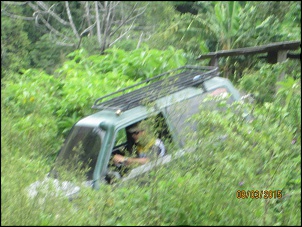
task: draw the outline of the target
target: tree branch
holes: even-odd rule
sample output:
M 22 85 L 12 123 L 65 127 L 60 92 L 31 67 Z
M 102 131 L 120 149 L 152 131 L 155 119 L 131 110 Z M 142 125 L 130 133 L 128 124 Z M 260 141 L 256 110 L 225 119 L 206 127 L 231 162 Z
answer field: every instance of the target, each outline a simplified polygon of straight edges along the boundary
M 124 25 L 132 20 L 135 20 L 136 18 L 144 13 L 147 7 L 147 6 L 149 3 L 143 8 L 143 9 L 140 13 L 133 17 L 130 16 L 134 13 L 135 9 L 136 11 L 136 5 L 138 4 L 135 4 L 131 11 L 126 19 L 122 21 L 118 27 L 109 35 L 112 36 Z
M 15 19 L 28 20 L 28 21 L 31 20 L 35 20 L 35 18 L 33 17 L 29 17 L 21 16 L 13 14 L 10 13 L 4 10 L 1 10 L 1 14 L 3 14 Z
M 77 5 L 80 4 L 80 8 L 75 8 L 67 1 L 50 3 L 41 1 L 33 1 L 13 2 L 3 1 L 1 12 L 13 18 L 27 20 L 35 20 L 35 24 L 38 26 L 42 26 L 46 29 L 54 43 L 63 46 L 70 46 L 79 47 L 83 37 L 89 33 L 93 36 L 93 31 L 97 39 L 97 44 L 102 52 L 107 48 L 111 46 L 120 40 L 133 29 L 136 19 L 145 12 L 148 4 L 143 4 L 141 7 L 138 2 L 135 2 L 129 6 L 127 3 L 123 3 L 119 1 L 93 1 L 95 2 L 83 1 L 77 2 Z M 15 15 L 8 9 L 20 6 L 30 7 L 33 12 L 32 17 L 25 15 L 23 16 Z M 142 33 L 139 39 L 137 46 L 140 46 L 145 33 Z M 75 16 L 83 18 L 81 20 L 76 20 Z
M 65 25 L 70 25 L 69 23 L 62 19 L 55 13 L 50 9 L 55 6 L 53 5 L 50 7 L 49 7 L 41 1 L 37 1 L 37 5 L 38 5 L 45 10 L 45 13 L 48 13 L 58 21 L 62 24 Z
M 142 40 L 143 34 L 145 32 L 142 32 L 139 39 L 136 49 L 138 49 L 140 46 Z
M 103 22 L 104 26 L 103 38 L 101 46 L 101 51 L 103 52 L 106 48 L 106 43 L 108 39 L 108 34 L 110 27 L 110 18 L 112 7 L 111 9 L 112 4 L 111 3 L 113 2 L 109 2 L 109 5 L 107 1 L 106 0 L 105 5 L 104 24 Z
M 86 21 L 87 19 L 88 28 L 83 31 L 80 36 L 82 36 L 82 35 L 84 32 L 85 31 L 90 27 L 91 27 L 91 19 L 89 7 L 89 3 L 87 0 L 84 4 L 85 13 Z M 93 35 L 93 30 L 90 30 L 90 35 Z M 96 24 L 95 22 L 94 25 Z
M 68 1 L 65 1 L 66 9 L 68 16 L 70 25 L 74 33 L 78 39 L 80 39 L 80 35 L 79 35 L 77 30 L 73 22 L 72 16 L 70 10 Z
M 33 15 L 35 18 L 35 22 L 38 26 L 39 24 L 39 20 L 41 20 L 43 24 L 47 27 L 50 32 L 55 34 L 60 37 L 64 40 L 69 40 L 69 38 L 65 35 L 56 29 L 51 25 L 49 23 L 43 16 L 43 14 L 49 14 L 50 8 L 47 12 L 43 11 L 40 11 L 38 7 L 30 2 L 28 2 L 28 5 L 35 11 L 33 14 Z M 64 46 L 75 46 L 75 44 L 67 44 L 63 42 L 58 41 L 57 43 L 61 45 L 64 43 Z M 42 3 L 43 6 L 39 5 L 45 9 L 45 6 L 47 9 L 47 6 Z M 50 15 L 54 15 L 56 14 L 52 14 Z M 68 25 L 70 24 L 68 23 L 67 23 Z
M 96 22 L 93 22 L 95 23 L 91 25 L 83 31 L 81 32 L 80 36 L 81 38 L 84 34 L 85 36 L 85 33 L 88 33 L 86 32 L 91 31 L 96 24 Z
M 98 6 L 97 1 L 93 2 L 95 3 L 95 9 L 96 19 L 97 31 L 97 35 L 98 43 L 101 44 L 101 39 L 102 41 L 101 36 L 100 23 L 98 10 Z
M 111 46 L 119 40 L 124 36 L 132 29 L 134 22 L 135 21 L 133 21 L 129 28 L 122 34 L 114 41 L 109 44 L 109 48 Z
M 10 1 L 0 1 L 3 3 L 9 5 L 19 5 L 19 6 L 21 5 L 25 5 L 29 2 L 25 1 L 23 2 L 19 1 L 21 2 L 17 1 L 18 2 Z

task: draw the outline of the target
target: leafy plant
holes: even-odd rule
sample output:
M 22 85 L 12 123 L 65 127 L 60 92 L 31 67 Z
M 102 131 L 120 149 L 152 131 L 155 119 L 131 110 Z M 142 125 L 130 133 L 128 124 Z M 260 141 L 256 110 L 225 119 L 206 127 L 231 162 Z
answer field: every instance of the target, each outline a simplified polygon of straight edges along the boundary
M 266 63 L 266 64 L 261 65 L 259 70 L 255 69 L 254 70 L 250 70 L 246 69 L 243 73 L 243 77 L 239 80 L 239 86 L 245 91 L 253 94 L 259 103 L 270 102 L 275 99 L 274 98 L 276 93 L 276 83 L 282 72 L 282 66 L 285 64 L 280 63 L 274 65 Z

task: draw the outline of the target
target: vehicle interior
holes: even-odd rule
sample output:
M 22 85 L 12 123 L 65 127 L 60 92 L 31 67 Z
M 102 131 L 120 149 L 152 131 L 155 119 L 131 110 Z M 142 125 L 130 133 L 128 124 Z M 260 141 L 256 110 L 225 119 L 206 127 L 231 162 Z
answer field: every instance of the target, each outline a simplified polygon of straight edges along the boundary
M 117 133 L 115 144 L 113 148 L 111 156 L 113 157 L 116 154 L 121 154 L 127 157 L 133 156 L 136 154 L 132 154 L 132 148 L 134 144 L 134 140 L 128 130 L 130 128 L 134 125 L 143 121 L 139 121 L 119 130 Z M 172 143 L 172 138 L 167 125 L 164 118 L 161 113 L 157 115 L 143 120 L 147 125 L 152 126 L 151 130 L 155 137 L 161 139 L 164 143 L 166 148 L 166 152 L 169 153 L 168 144 Z M 108 167 L 108 172 L 105 178 L 108 184 L 114 183 L 118 179 L 122 178 L 122 177 L 127 175 L 127 174 L 131 169 L 131 167 L 126 167 L 121 165 L 117 166 L 110 160 Z

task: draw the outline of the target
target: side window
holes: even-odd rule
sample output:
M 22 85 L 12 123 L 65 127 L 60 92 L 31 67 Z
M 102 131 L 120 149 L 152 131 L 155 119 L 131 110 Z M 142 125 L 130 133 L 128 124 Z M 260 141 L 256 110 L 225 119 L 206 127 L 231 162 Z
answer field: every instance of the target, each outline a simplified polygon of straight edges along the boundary
M 112 155 L 117 154 L 125 155 L 125 153 L 124 152 L 127 147 L 129 143 L 126 131 L 126 128 L 121 128 L 117 133 L 112 152 Z
M 124 129 L 122 129 L 118 131 L 117 134 L 115 142 L 114 147 L 118 146 L 126 142 L 127 140 L 126 134 L 126 130 Z
M 164 141 L 171 142 L 172 142 L 172 138 L 170 132 L 163 116 L 164 115 L 160 113 L 160 114 L 138 122 L 133 123 L 136 124 L 143 121 L 151 128 L 151 129 L 154 134 L 154 136 Z M 117 135 L 114 144 L 114 149 L 125 145 L 130 142 L 131 144 L 131 135 L 127 132 L 128 128 L 132 126 L 133 125 L 130 125 L 126 127 L 121 129 L 117 132 Z
M 196 122 L 192 121 L 189 122 L 188 119 L 194 114 L 198 113 L 200 106 L 211 110 L 218 109 L 223 110 L 217 105 L 217 101 L 223 99 L 227 98 L 227 103 L 231 103 L 235 100 L 233 98 L 226 88 L 222 87 L 202 93 L 189 99 L 179 102 L 167 107 L 166 110 L 171 120 L 171 124 L 179 139 L 180 146 L 185 146 L 187 136 L 192 134 L 192 132 L 196 131 Z
M 153 124 L 155 128 L 156 134 L 157 137 L 163 141 L 166 145 L 173 142 L 172 137 L 168 126 L 166 120 L 163 115 L 164 114 L 160 113 L 155 117 L 154 122 L 154 124 Z

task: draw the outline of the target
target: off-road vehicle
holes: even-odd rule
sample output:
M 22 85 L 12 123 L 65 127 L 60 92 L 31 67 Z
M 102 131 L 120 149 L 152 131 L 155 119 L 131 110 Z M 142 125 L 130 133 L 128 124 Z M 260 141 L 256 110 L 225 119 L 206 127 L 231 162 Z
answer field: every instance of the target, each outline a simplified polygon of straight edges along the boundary
M 190 150 L 184 149 L 188 138 L 189 132 L 196 130 L 196 125 L 191 121 L 187 121 L 192 115 L 198 113 L 200 107 L 205 108 L 213 108 L 214 103 L 210 102 L 205 104 L 204 100 L 208 95 L 213 96 L 227 96 L 227 101 L 232 102 L 241 98 L 239 91 L 235 89 L 231 82 L 225 78 L 219 77 L 218 68 L 209 67 L 187 66 L 183 66 L 143 81 L 134 85 L 96 99 L 92 107 L 97 112 L 80 120 L 74 125 L 69 134 L 56 159 L 56 163 L 64 163 L 70 166 L 80 167 L 86 167 L 86 185 L 98 189 L 102 183 L 108 183 L 113 177 L 123 181 L 136 177 L 147 172 L 155 166 L 167 163 L 184 154 Z M 143 165 L 133 169 L 123 176 L 117 172 L 110 170 L 110 161 L 113 151 L 127 144 L 129 137 L 127 130 L 128 127 L 136 123 L 149 119 L 153 119 L 154 127 L 157 130 L 156 135 L 164 141 L 173 143 L 174 148 L 172 152 L 168 150 L 166 155 Z M 59 177 L 55 180 L 58 187 L 69 195 L 77 192 L 80 187 L 69 187 L 68 182 L 63 183 L 59 183 L 60 177 L 60 171 L 54 168 L 50 172 L 48 179 Z M 32 190 L 42 182 L 31 185 Z

